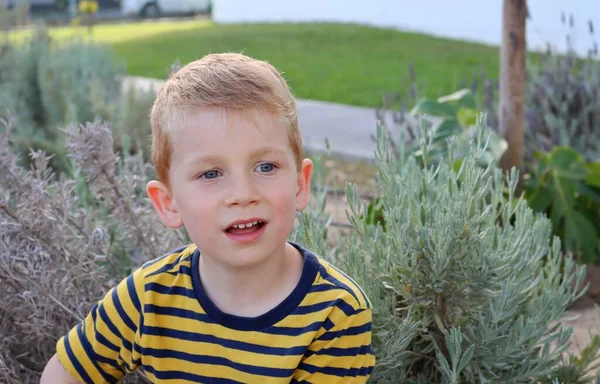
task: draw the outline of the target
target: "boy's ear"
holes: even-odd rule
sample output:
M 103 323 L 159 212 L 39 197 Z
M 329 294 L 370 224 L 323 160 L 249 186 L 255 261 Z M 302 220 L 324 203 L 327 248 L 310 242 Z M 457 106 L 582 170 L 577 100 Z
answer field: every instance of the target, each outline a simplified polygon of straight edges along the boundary
M 313 162 L 309 159 L 304 159 L 302 163 L 299 171 L 297 177 L 296 210 L 299 212 L 305 209 L 310 199 L 311 191 L 310 187 L 313 168 Z
M 177 204 L 173 198 L 171 192 L 167 186 L 160 182 L 155 180 L 152 180 L 147 184 L 146 191 L 156 211 L 164 225 L 173 229 L 177 229 L 183 226 L 183 222 L 178 212 Z

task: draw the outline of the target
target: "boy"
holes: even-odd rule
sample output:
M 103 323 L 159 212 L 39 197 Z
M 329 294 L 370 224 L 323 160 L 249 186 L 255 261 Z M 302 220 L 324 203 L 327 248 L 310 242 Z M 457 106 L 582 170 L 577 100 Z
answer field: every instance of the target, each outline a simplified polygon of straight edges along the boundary
M 46 366 L 41 383 L 113 383 L 139 367 L 153 383 L 365 383 L 372 371 L 375 361 L 371 345 L 371 305 L 361 288 L 346 275 L 306 249 L 286 241 L 293 228 L 296 212 L 303 210 L 309 202 L 312 161 L 301 158 L 302 146 L 294 100 L 285 81 L 271 65 L 239 54 L 214 54 L 189 64 L 170 77 L 159 92 L 151 113 L 153 161 L 159 178 L 147 184 L 147 193 L 162 222 L 169 228 L 185 227 L 194 243 L 147 263 L 126 278 L 92 309 L 89 315 L 57 343 L 57 353 Z

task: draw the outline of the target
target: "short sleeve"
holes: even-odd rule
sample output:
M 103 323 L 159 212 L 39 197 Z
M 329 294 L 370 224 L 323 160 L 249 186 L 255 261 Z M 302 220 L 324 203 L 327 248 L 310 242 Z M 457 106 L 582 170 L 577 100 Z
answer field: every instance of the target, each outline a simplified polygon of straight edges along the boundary
M 356 310 L 352 315 L 344 318 L 337 324 L 329 328 L 312 342 L 302 362 L 296 371 L 292 383 L 332 384 L 339 383 L 366 383 L 374 368 L 375 360 L 371 342 L 372 336 L 372 312 L 370 308 Z
M 143 318 L 141 300 L 143 289 L 142 271 L 139 269 L 119 283 L 116 287 L 110 290 L 102 300 L 95 304 L 83 321 L 78 324 L 59 340 L 56 345 L 58 358 L 65 369 L 74 377 L 85 383 L 115 383 L 127 373 L 134 371 L 140 365 L 141 353 L 140 341 Z

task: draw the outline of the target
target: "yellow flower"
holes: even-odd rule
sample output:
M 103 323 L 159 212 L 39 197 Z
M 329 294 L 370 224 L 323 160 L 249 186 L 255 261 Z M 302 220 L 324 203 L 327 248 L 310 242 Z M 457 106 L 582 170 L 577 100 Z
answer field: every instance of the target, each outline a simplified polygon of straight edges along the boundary
M 79 4 L 79 12 L 82 13 L 95 13 L 99 10 L 99 6 L 97 1 L 92 1 L 84 0 L 86 1 L 81 1 Z

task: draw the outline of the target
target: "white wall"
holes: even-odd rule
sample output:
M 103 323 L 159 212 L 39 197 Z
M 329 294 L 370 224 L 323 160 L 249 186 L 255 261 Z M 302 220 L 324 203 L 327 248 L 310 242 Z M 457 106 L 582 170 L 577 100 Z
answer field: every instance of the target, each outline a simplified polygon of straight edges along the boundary
M 321 0 L 213 0 L 213 17 L 216 22 L 228 23 L 235 22 L 282 22 L 327 21 L 361 23 L 423 32 L 435 35 L 476 41 L 496 45 L 500 43 L 501 31 L 502 0 Z M 588 31 L 588 20 L 592 18 L 596 31 L 596 36 L 600 41 L 600 0 L 528 0 L 531 18 L 527 23 L 527 35 L 529 49 L 543 49 L 548 41 L 562 51 L 565 46 L 565 37 L 568 27 L 561 24 L 561 11 L 573 14 L 575 22 L 574 33 L 575 46 L 578 52 L 586 54 L 593 41 Z

